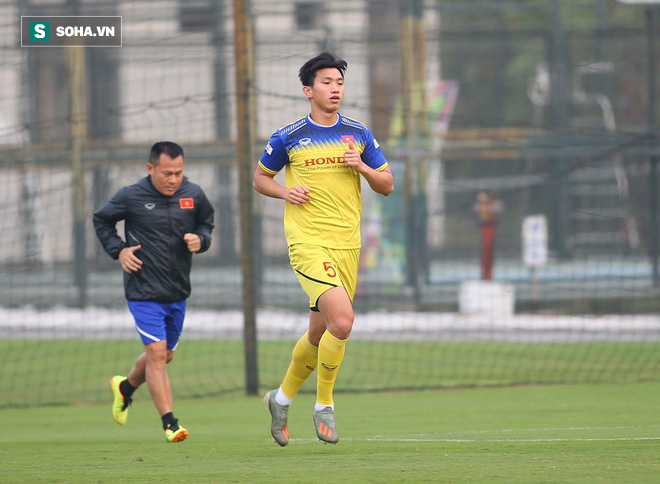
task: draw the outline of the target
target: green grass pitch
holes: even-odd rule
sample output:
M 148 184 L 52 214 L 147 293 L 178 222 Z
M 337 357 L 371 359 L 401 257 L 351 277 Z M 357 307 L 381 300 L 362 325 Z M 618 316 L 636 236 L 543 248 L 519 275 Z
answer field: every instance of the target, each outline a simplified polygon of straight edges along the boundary
M 110 390 L 105 404 L 1 408 L 0 471 L 2 483 L 144 483 L 148 482 L 273 483 L 347 482 L 352 483 L 431 482 L 535 483 L 656 482 L 660 473 L 660 421 L 658 417 L 660 383 L 638 383 L 634 384 L 529 386 L 422 391 L 343 393 L 336 396 L 336 413 L 341 440 L 337 446 L 326 445 L 316 440 L 311 419 L 313 396 L 301 393 L 290 409 L 291 443 L 284 449 L 273 443 L 268 433 L 269 416 L 260 398 L 232 394 L 211 398 L 175 400 L 175 412 L 191 433 L 187 441 L 175 444 L 167 443 L 146 388 L 139 389 L 126 426 L 116 425 L 110 414 Z
M 660 343 L 656 341 L 621 342 L 559 343 L 539 344 L 492 341 L 391 341 L 351 340 L 336 386 L 337 393 L 353 392 L 513 385 L 546 383 L 559 384 L 660 382 Z M 0 340 L 0 407 L 102 402 L 106 397 L 109 379 L 114 374 L 126 374 L 144 347 L 136 340 Z M 168 367 L 175 398 L 217 396 L 229 393 L 242 393 L 245 386 L 243 343 L 237 340 L 199 340 L 183 339 L 177 350 L 175 359 Z M 259 382 L 263 391 L 278 385 L 289 363 L 294 340 L 259 341 Z M 315 388 L 307 382 L 304 393 L 314 392 Z

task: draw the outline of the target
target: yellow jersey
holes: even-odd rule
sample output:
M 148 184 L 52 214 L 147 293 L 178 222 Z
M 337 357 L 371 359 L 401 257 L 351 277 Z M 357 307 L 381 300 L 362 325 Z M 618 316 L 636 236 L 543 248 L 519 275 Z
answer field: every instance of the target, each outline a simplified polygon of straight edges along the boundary
M 355 149 L 361 152 L 362 161 L 377 172 L 387 168 L 388 163 L 378 143 L 370 131 L 364 124 L 339 114 L 337 123 L 332 126 L 323 126 L 315 123 L 307 116 L 277 130 L 271 137 L 258 163 L 267 173 L 276 174 L 286 166 L 285 178 L 287 187 L 303 185 L 309 188 L 311 201 L 301 205 L 286 203 L 284 221 L 286 239 L 289 246 L 299 243 L 317 244 L 324 247 L 352 249 L 361 247 L 360 228 L 361 206 L 361 176 L 345 163 L 344 157 L 349 141 L 353 142 Z

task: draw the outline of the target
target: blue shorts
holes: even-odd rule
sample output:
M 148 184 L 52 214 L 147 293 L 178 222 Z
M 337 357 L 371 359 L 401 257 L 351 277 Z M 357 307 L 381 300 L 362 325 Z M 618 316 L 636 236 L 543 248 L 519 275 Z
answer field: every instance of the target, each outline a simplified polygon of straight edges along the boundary
M 128 306 L 135 320 L 135 325 L 144 345 L 156 342 L 166 340 L 168 350 L 175 351 L 179 338 L 182 332 L 186 308 L 186 300 L 177 302 L 171 303 L 162 303 L 150 301 L 128 301 Z

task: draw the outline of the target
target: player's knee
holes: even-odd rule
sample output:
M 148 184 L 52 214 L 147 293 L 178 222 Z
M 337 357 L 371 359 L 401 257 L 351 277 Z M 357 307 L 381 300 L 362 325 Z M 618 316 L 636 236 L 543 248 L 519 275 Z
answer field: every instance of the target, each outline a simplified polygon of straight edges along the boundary
M 163 343 L 164 342 L 156 342 L 145 346 L 146 353 L 147 359 L 147 363 L 153 365 L 158 364 L 162 364 L 166 363 L 167 359 L 167 355 L 168 351 Z
M 337 328 L 333 331 L 330 333 L 336 338 L 340 340 L 347 340 L 349 337 L 351 332 L 351 328 Z
M 345 314 L 338 317 L 330 324 L 328 329 L 333 336 L 341 340 L 349 339 L 348 338 L 351 334 L 354 318 L 352 311 L 350 314 Z

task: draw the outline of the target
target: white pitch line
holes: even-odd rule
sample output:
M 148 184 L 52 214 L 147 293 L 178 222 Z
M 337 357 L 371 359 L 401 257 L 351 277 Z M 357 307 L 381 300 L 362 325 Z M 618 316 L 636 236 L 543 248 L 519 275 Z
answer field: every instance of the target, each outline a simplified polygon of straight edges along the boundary
M 499 442 L 506 443 L 520 442 L 524 443 L 541 442 L 597 442 L 620 441 L 649 441 L 660 440 L 660 436 L 638 437 L 595 437 L 591 438 L 581 437 L 570 438 L 566 437 L 529 439 L 525 438 L 469 438 L 433 437 L 426 434 L 408 434 L 408 437 L 400 436 L 377 435 L 372 437 L 356 437 L 342 438 L 341 441 L 360 442 L 407 442 L 418 443 L 429 442 L 462 443 L 485 442 L 495 443 Z M 510 429 L 480 430 L 469 430 L 461 431 L 460 434 L 491 434 L 521 432 L 550 432 L 573 431 L 592 431 L 652 428 L 660 427 L 660 423 L 651 425 L 625 426 L 566 427 Z M 291 442 L 307 443 L 320 442 L 316 438 L 291 438 Z M 457 434 L 460 432 L 449 432 L 448 434 Z
M 468 443 L 475 442 L 521 442 L 525 443 L 536 442 L 588 442 L 611 441 L 633 441 L 660 440 L 660 437 L 623 437 L 619 438 L 557 438 L 535 439 L 497 439 L 493 438 L 483 439 L 460 439 L 438 438 L 429 438 L 425 439 L 417 438 L 348 438 L 342 440 L 353 441 L 398 442 L 413 442 L 417 443 L 426 442 Z
M 476 434 L 495 433 L 526 432 L 574 431 L 610 430 L 635 429 L 643 428 L 647 429 L 649 428 L 660 427 L 660 424 L 654 424 L 650 425 L 640 425 L 632 426 L 628 425 L 616 426 L 599 426 L 577 427 L 561 427 L 539 428 L 504 429 L 486 430 L 464 430 L 459 433 L 463 434 L 469 433 Z M 419 435 L 426 435 L 424 434 L 416 434 Z M 453 432 L 449 432 L 450 435 Z
M 601 442 L 624 441 L 651 441 L 660 440 L 660 435 L 653 437 L 632 437 L 610 438 L 557 438 L 535 439 L 461 439 L 439 438 L 428 438 L 426 439 L 418 438 L 343 438 L 339 440 L 345 442 L 390 442 L 413 443 L 435 443 L 439 442 L 446 443 L 474 443 L 478 442 L 499 443 L 521 443 L 564 442 Z M 306 443 L 321 442 L 317 439 L 297 439 L 290 439 L 290 442 Z
M 539 438 L 535 439 L 517 438 L 465 438 L 459 437 L 455 438 L 447 437 L 442 438 L 427 436 L 427 434 L 414 434 L 407 437 L 395 437 L 384 435 L 379 435 L 369 438 L 360 440 L 404 442 L 552 442 L 573 441 L 578 442 L 582 441 L 586 442 L 607 441 L 629 441 L 660 440 L 660 437 L 653 436 L 649 437 L 594 437 L 590 438 L 582 437 L 573 437 Z M 608 426 L 574 427 L 536 428 L 512 429 L 478 430 L 467 430 L 453 433 L 458 435 L 475 434 L 492 434 L 522 432 L 555 432 L 578 431 L 626 430 L 659 427 L 659 425 L 638 426 Z

